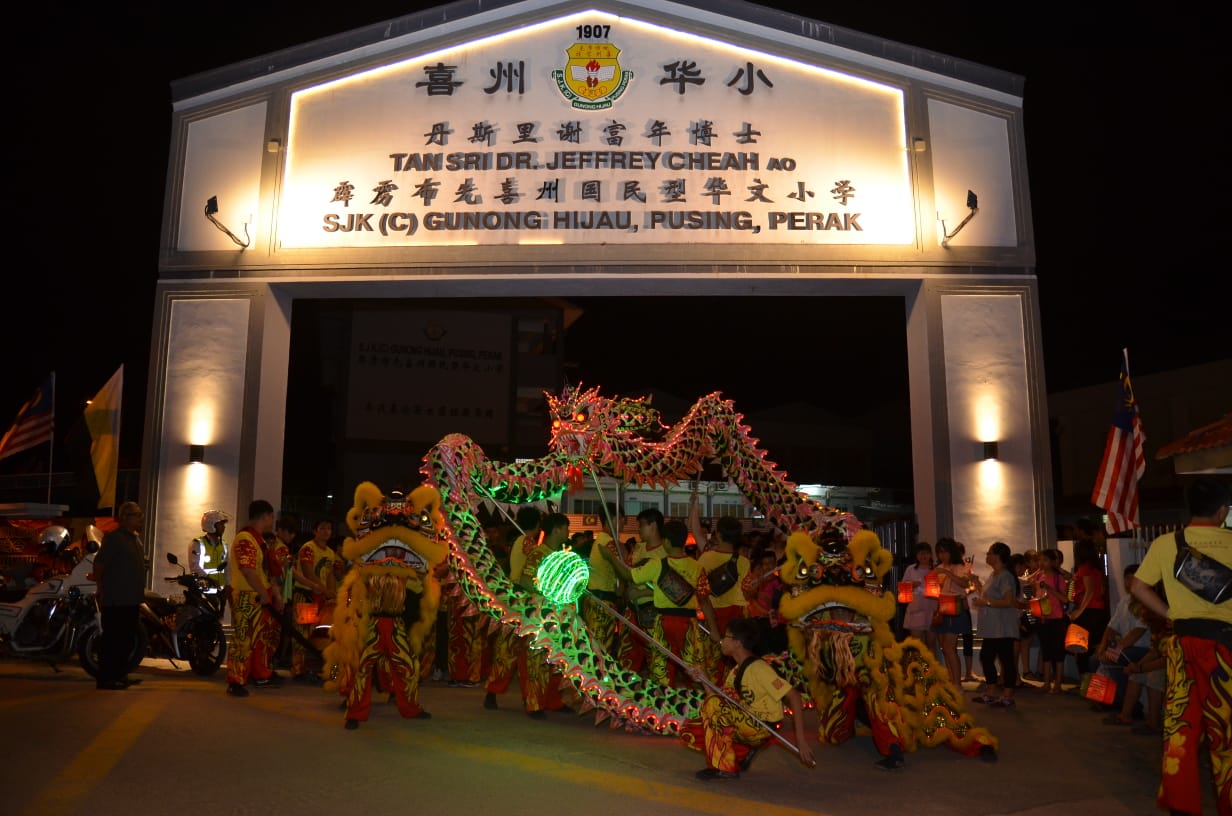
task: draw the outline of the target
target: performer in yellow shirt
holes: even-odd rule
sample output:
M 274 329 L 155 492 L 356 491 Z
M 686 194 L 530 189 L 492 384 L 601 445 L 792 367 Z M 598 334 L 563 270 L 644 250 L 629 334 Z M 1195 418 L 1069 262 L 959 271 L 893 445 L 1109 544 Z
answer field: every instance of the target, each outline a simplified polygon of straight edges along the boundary
M 716 536 L 710 540 L 715 545 L 699 554 L 698 561 L 710 587 L 710 599 L 714 609 L 714 619 L 704 622 L 707 627 L 717 632 L 724 632 L 732 621 L 747 616 L 747 600 L 741 587 L 750 570 L 749 559 L 737 553 L 743 541 L 743 527 L 737 518 L 724 516 L 716 521 Z M 700 642 L 703 652 L 703 665 L 707 668 L 711 682 L 720 683 L 724 675 L 723 655 L 717 643 L 707 637 Z
M 1203 476 L 1189 485 L 1185 497 L 1191 520 L 1182 530 L 1155 538 L 1132 579 L 1131 592 L 1149 610 L 1172 621 L 1173 635 L 1161 638 L 1160 647 L 1166 658 L 1166 685 L 1163 722 L 1163 766 L 1156 804 L 1172 813 L 1203 814 L 1199 757 L 1204 735 L 1208 743 L 1218 816 L 1232 815 L 1232 595 L 1232 531 L 1226 527 L 1232 493 L 1227 483 Z M 1152 589 L 1161 581 L 1167 602 Z
M 525 712 L 533 719 L 543 719 L 547 710 L 558 710 L 564 707 L 560 692 L 560 674 L 550 669 L 546 662 L 543 649 L 534 648 L 526 637 L 519 637 L 514 645 L 514 653 Z M 529 592 L 537 592 L 535 580 L 539 566 L 547 555 L 559 549 L 569 539 L 569 518 L 563 514 L 553 512 L 542 519 L 542 540 L 527 556 L 517 583 L 523 589 Z M 490 686 L 484 707 L 495 708 L 495 698 Z
M 270 685 L 274 655 L 269 645 L 269 634 L 275 621 L 271 609 L 280 614 L 284 607 L 281 588 L 270 583 L 265 568 L 263 537 L 273 529 L 274 509 L 268 501 L 258 499 L 249 504 L 248 523 L 236 536 L 232 544 L 232 563 L 229 571 L 233 605 L 232 638 L 228 651 L 227 695 L 241 697 L 248 696 L 247 684 L 250 677 L 258 687 Z
M 784 717 L 783 699 L 787 700 L 791 709 L 799 761 L 808 768 L 815 765 L 812 749 L 807 742 L 803 717 L 803 701 L 800 693 L 759 656 L 759 624 L 754 619 L 740 618 L 730 623 L 720 643 L 724 655 L 733 664 L 722 685 L 725 694 L 709 693 L 704 699 L 697 718 L 687 721 L 681 728 L 681 740 L 688 747 L 703 752 L 708 767 L 695 773 L 703 781 L 738 777 L 741 770 L 747 769 L 753 753 L 772 737 L 765 725 L 776 728 Z M 707 676 L 704 667 L 696 666 L 690 672 L 699 682 Z
M 336 593 L 336 585 L 333 578 L 333 566 L 334 554 L 328 543 L 333 534 L 333 523 L 327 519 L 320 519 L 314 526 L 314 537 L 302 545 L 296 554 L 292 567 L 294 580 L 293 599 L 297 615 L 302 607 L 313 612 L 308 617 L 315 618 L 315 622 L 300 623 L 297 616 L 296 623 L 300 633 L 306 640 L 310 640 L 317 625 L 322 622 L 320 616 L 327 599 L 332 599 Z M 297 639 L 292 640 L 292 677 L 298 681 L 319 684 L 323 681 L 317 672 L 309 669 L 309 650 Z
M 596 602 L 595 598 L 619 611 L 622 605 L 619 580 L 614 568 L 599 550 L 606 549 L 619 559 L 615 541 L 605 532 L 594 533 L 587 559 L 589 566 L 589 576 L 586 595 L 582 599 L 582 616 L 591 636 L 599 643 L 609 657 L 619 660 L 623 632 L 616 619 Z
M 714 613 L 705 576 L 698 562 L 683 552 L 688 530 L 683 522 L 673 520 L 664 523 L 666 558 L 645 558 L 630 569 L 608 550 L 603 550 L 607 559 L 621 576 L 633 584 L 652 586 L 655 617 L 650 634 L 657 642 L 686 663 L 701 663 L 704 658 L 704 648 L 699 641 L 709 636 L 703 632 L 697 617 L 698 607 L 702 608 L 707 620 L 713 619 Z M 690 686 L 691 682 L 677 664 L 656 648 L 648 655 L 648 675 L 660 684 L 681 687 Z M 711 637 L 717 641 L 718 633 Z
M 496 697 L 508 690 L 517 669 L 518 657 L 518 638 L 511 628 L 502 626 L 496 629 L 491 636 L 489 673 L 485 686 L 484 708 L 497 709 Z M 516 525 L 521 531 L 511 547 L 509 581 L 517 585 L 524 568 L 527 555 L 537 544 L 540 536 L 542 513 L 538 508 L 528 505 L 519 509 L 515 517 Z

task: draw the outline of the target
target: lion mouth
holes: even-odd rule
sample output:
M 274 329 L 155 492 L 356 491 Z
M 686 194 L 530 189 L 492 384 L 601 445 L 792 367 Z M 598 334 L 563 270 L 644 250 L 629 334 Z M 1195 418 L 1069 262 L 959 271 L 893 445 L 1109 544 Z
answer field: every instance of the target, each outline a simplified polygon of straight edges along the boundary
M 364 556 L 363 560 L 365 564 L 383 566 L 410 567 L 422 572 L 427 569 L 427 561 L 419 554 L 409 547 L 392 538 L 381 547 L 372 551 Z
M 831 631 L 858 634 L 870 634 L 874 630 L 870 619 L 849 607 L 834 601 L 828 601 L 816 607 L 789 625 L 803 630 L 814 631 Z

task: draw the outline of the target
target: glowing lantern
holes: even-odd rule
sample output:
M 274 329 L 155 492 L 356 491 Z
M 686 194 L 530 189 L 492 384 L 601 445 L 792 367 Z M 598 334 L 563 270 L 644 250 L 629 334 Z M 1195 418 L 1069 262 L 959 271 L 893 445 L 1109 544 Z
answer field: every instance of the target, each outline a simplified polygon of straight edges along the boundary
M 1109 705 L 1114 702 L 1116 691 L 1116 682 L 1106 674 L 1096 673 L 1090 676 L 1085 693 L 1085 697 L 1097 703 Z
M 929 573 L 924 580 L 925 596 L 931 598 L 939 598 L 941 595 L 941 577 L 935 573 Z
M 900 603 L 911 603 L 913 599 L 913 586 L 912 582 L 899 582 L 897 585 L 897 601 Z
M 320 612 L 318 604 L 314 603 L 295 603 L 295 620 L 297 625 L 317 625 L 319 621 Z
M 941 614 L 953 616 L 959 614 L 959 596 L 955 595 L 943 594 L 939 596 L 939 610 Z
M 1050 615 L 1052 610 L 1051 603 L 1048 598 L 1037 598 L 1031 600 L 1029 606 L 1031 614 L 1038 618 L 1044 618 Z
M 536 583 L 539 590 L 550 603 L 559 606 L 575 603 L 585 590 L 589 580 L 589 565 L 577 554 L 569 549 L 551 552 L 542 561 L 536 574 Z
M 1088 651 L 1089 637 L 1089 632 L 1084 628 L 1075 623 L 1071 623 L 1067 630 L 1065 638 L 1065 650 L 1071 654 L 1080 654 Z

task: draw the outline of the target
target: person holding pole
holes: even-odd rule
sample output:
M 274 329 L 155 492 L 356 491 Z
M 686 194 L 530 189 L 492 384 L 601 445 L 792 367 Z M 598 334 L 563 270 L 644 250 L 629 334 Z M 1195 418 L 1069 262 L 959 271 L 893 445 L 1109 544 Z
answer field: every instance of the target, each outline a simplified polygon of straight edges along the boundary
M 773 737 L 786 741 L 777 731 L 784 717 L 784 698 L 790 707 L 795 733 L 794 749 L 801 764 L 812 768 L 816 764 L 811 747 L 807 744 L 801 693 L 756 654 L 759 637 L 759 623 L 752 618 L 738 618 L 729 623 L 720 644 L 723 655 L 735 664 L 726 675 L 721 694 L 717 689 L 706 695 L 699 710 L 699 717 L 685 722 L 681 727 L 681 740 L 684 745 L 705 755 L 707 767 L 694 774 L 702 781 L 738 778 L 740 770 L 747 770 L 756 751 Z M 696 681 L 708 684 L 705 667 L 695 666 L 688 671 Z
M 647 586 L 651 588 L 655 614 L 650 632 L 654 643 L 665 645 L 671 654 L 689 664 L 706 662 L 702 639 L 718 640 L 717 630 L 706 628 L 698 621 L 697 612 L 701 608 L 708 626 L 713 626 L 715 615 L 706 578 L 697 561 L 684 553 L 684 546 L 688 533 L 687 526 L 677 519 L 663 523 L 666 558 L 647 558 L 628 568 L 614 553 L 605 548 L 600 551 L 621 578 L 631 585 Z M 662 685 L 676 687 L 686 687 L 690 685 L 675 663 L 662 652 L 651 652 L 647 660 L 649 678 Z

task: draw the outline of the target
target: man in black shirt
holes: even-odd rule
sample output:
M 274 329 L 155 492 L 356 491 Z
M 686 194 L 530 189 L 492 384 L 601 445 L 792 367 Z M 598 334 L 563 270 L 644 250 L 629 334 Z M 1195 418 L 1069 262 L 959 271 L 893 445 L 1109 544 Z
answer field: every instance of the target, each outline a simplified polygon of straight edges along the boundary
M 121 526 L 106 535 L 93 564 L 102 619 L 102 630 L 97 688 L 101 690 L 124 690 L 140 681 L 127 678 L 127 662 L 137 639 L 138 609 L 144 598 L 145 584 L 144 548 L 140 536 L 144 515 L 137 502 L 125 502 L 120 507 L 117 516 Z

